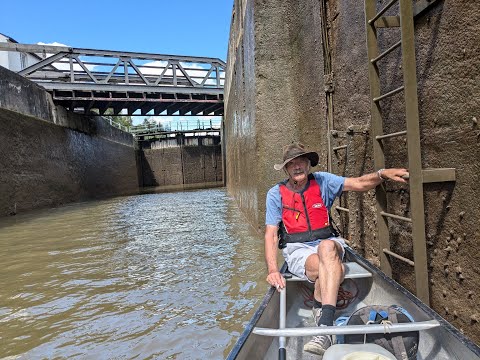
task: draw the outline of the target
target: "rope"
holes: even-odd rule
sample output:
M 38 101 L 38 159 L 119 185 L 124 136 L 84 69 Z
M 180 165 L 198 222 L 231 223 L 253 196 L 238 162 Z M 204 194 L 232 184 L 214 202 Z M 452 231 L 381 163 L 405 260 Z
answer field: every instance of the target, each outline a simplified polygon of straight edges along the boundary
M 340 285 L 339 291 L 337 297 L 337 303 L 336 305 L 337 309 L 344 309 L 348 307 L 357 297 L 359 292 L 358 286 L 357 286 L 356 282 L 351 279 L 346 279 L 349 280 L 354 284 L 355 290 L 355 294 L 350 291 L 346 290 L 341 286 Z
M 390 326 L 392 326 L 393 325 L 391 321 L 387 320 L 383 320 L 379 323 L 384 326 L 384 334 L 389 333 L 390 335 L 391 331 Z
M 376 322 L 374 320 L 370 320 L 366 322 L 366 325 L 373 324 Z M 365 332 L 364 337 L 364 344 L 368 343 L 367 342 L 367 335 Z
M 302 295 L 304 299 L 304 303 L 305 307 L 309 308 L 313 308 L 314 298 L 313 292 L 305 283 L 301 283 L 301 287 L 300 288 Z

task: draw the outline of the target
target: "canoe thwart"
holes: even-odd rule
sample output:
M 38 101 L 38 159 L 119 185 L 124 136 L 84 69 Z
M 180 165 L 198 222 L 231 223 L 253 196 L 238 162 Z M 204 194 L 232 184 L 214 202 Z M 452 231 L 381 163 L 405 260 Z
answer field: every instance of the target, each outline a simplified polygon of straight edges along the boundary
M 345 272 L 345 279 L 352 279 L 365 278 L 372 277 L 371 272 L 367 270 L 357 263 L 355 262 L 344 262 Z M 287 281 L 306 281 L 298 277 L 287 271 L 282 274 Z
M 414 331 L 427 330 L 440 326 L 440 323 L 436 320 L 429 320 L 427 321 L 413 322 L 407 323 L 381 324 L 357 325 L 331 326 L 314 327 L 292 328 L 277 329 L 256 327 L 252 330 L 254 334 L 265 336 L 280 337 L 295 337 L 306 336 L 329 335 L 371 334 L 376 334 L 393 333 Z

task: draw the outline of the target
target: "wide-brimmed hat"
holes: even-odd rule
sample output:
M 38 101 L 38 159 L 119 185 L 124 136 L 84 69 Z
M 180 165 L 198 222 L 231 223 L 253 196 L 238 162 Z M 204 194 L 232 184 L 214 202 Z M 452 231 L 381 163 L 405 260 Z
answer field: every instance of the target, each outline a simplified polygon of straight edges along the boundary
M 283 151 L 283 163 L 274 165 L 274 170 L 280 170 L 290 161 L 298 157 L 303 156 L 307 157 L 310 161 L 312 167 L 317 165 L 319 160 L 319 156 L 317 152 L 311 151 L 307 151 L 304 145 L 300 143 L 295 143 L 284 146 Z

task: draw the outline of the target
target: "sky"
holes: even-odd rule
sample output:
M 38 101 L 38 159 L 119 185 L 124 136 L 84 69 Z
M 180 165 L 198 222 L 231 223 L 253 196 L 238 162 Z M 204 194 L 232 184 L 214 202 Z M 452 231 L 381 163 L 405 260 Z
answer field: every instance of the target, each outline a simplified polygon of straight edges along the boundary
M 46 1 L 30 0 L 3 1 L 0 10 L 0 33 L 12 38 L 19 43 L 28 44 L 46 43 L 47 44 L 58 43 L 77 48 L 81 48 L 176 55 L 209 57 L 218 58 L 226 62 L 230 24 L 234 0 L 155 0 L 137 1 L 85 0 L 81 1 L 53 0 Z
M 230 25 L 233 6 L 233 0 L 162 0 L 138 1 L 84 0 L 80 1 L 54 0 L 45 1 L 31 0 L 9 1 L 2 1 L 0 9 L 0 33 L 9 36 L 20 43 L 30 44 L 55 42 L 78 48 L 124 51 L 193 56 L 214 57 L 226 61 Z

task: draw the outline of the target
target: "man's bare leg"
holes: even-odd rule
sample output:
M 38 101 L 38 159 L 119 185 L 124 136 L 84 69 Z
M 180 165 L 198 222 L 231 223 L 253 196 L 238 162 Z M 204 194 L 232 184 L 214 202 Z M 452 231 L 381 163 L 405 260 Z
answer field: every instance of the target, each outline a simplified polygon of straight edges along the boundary
M 309 279 L 314 280 L 315 278 L 314 295 L 315 300 L 323 305 L 329 305 L 335 308 L 336 304 L 339 287 L 344 277 L 344 267 L 341 261 L 341 255 L 343 251 L 341 245 L 334 241 L 330 240 L 322 240 L 319 245 L 317 254 L 311 255 L 307 260 L 305 265 L 306 269 L 306 274 Z
M 317 302 L 322 302 L 321 310 L 314 308 L 314 317 L 318 326 L 333 325 L 333 322 L 339 286 L 344 276 L 344 268 L 341 262 L 341 254 L 343 250 L 339 244 L 331 240 L 322 240 L 319 245 L 317 253 L 308 257 L 305 265 L 307 277 L 312 280 L 315 279 L 315 285 L 314 296 Z M 320 335 L 314 337 L 304 345 L 304 351 L 316 354 L 321 355 L 332 345 L 333 341 L 331 336 L 325 335 Z
M 343 250 L 337 242 L 330 240 L 324 240 L 319 243 L 318 252 L 319 263 L 318 278 L 316 282 L 319 282 L 320 293 L 321 299 L 323 304 L 336 305 L 339 286 L 343 280 L 344 276 L 344 268 L 339 253 L 341 254 Z

